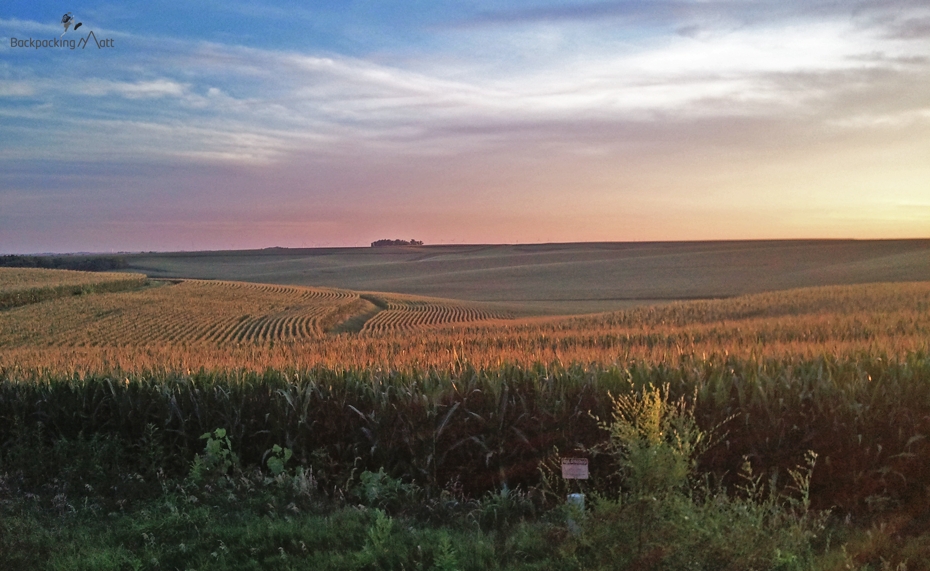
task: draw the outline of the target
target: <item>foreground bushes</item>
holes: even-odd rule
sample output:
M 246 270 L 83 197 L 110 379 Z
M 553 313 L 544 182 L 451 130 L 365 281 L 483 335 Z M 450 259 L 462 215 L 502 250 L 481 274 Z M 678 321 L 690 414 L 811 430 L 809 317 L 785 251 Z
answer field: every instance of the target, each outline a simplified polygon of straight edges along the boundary
M 814 561 L 816 534 L 823 530 L 824 516 L 810 511 L 807 499 L 810 471 L 793 471 L 794 495 L 777 492 L 746 469 L 742 488 L 735 495 L 698 478 L 696 459 L 709 435 L 697 426 L 691 406 L 683 400 L 671 402 L 667 389 L 647 388 L 640 394 L 618 396 L 612 403 L 612 419 L 600 425 L 609 436 L 602 450 L 610 457 L 621 488 L 595 495 L 592 509 L 544 503 L 554 491 L 544 485 L 528 492 L 506 488 L 471 500 L 449 489 L 430 499 L 418 486 L 389 477 L 384 471 L 364 472 L 341 491 L 347 503 L 320 495 L 312 474 L 301 466 L 289 467 L 290 451 L 277 445 L 267 452 L 263 469 L 243 468 L 225 429 L 202 434 L 203 450 L 195 456 L 185 477 L 173 480 L 158 470 L 150 479 L 136 473 L 127 478 L 161 490 L 127 508 L 126 489 L 120 481 L 108 482 L 118 494 L 100 494 L 87 482 L 81 492 L 83 502 L 56 479 L 39 495 L 0 494 L 0 565 L 24 569 L 190 569 L 434 569 L 445 570 L 524 569 L 763 569 L 808 570 Z M 114 462 L 107 439 L 92 439 L 75 446 L 75 462 Z

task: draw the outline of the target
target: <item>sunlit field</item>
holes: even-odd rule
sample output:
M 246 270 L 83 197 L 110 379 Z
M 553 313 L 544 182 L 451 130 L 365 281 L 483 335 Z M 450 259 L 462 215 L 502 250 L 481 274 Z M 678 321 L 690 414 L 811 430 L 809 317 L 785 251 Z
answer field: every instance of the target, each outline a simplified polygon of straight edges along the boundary
M 457 367 L 465 363 L 478 367 L 559 363 L 607 365 L 637 360 L 653 363 L 675 363 L 683 354 L 700 358 L 718 356 L 790 359 L 866 354 L 900 356 L 927 348 L 930 328 L 930 286 L 927 282 L 820 287 L 752 295 L 720 300 L 677 302 L 577 318 L 519 318 L 519 314 L 465 302 L 331 289 L 190 280 L 174 282 L 153 282 L 137 291 L 68 297 L 0 313 L 0 363 L 8 369 L 71 373 L 123 371 L 303 369 L 312 367 L 404 369 Z

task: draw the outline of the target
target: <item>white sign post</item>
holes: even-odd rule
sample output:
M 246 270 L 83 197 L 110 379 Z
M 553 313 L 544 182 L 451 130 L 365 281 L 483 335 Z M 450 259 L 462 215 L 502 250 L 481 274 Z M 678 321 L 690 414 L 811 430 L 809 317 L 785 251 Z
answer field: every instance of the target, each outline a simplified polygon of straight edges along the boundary
M 588 458 L 562 458 L 561 463 L 562 475 L 564 479 L 571 480 L 585 480 L 589 479 Z M 575 511 L 583 515 L 584 511 L 584 494 L 580 493 L 572 493 L 567 496 L 567 504 Z M 579 526 L 574 520 L 572 515 L 569 515 L 567 522 L 569 528 L 573 534 L 577 534 L 581 531 Z

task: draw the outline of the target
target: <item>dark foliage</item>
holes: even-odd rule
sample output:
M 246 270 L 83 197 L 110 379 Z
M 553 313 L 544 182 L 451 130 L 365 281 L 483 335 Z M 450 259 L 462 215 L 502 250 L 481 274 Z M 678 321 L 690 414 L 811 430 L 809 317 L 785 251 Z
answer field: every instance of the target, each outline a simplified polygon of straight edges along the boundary
M 129 264 L 124 258 L 112 256 L 39 256 L 5 255 L 0 257 L 0 267 L 27 268 L 62 269 L 82 271 L 92 271 L 99 272 L 110 271 L 129 268 Z
M 343 489 L 357 473 L 384 469 L 391 477 L 414 483 L 433 494 L 455 487 L 474 498 L 505 485 L 529 487 L 540 483 L 542 466 L 551 465 L 556 452 L 589 455 L 593 476 L 605 489 L 614 487 L 616 466 L 609 456 L 592 450 L 606 439 L 593 417 L 609 418 L 612 393 L 668 384 L 673 395 L 697 398 L 696 417 L 705 430 L 724 422 L 717 444 L 702 458 L 701 471 L 733 478 L 745 456 L 757 471 L 779 475 L 784 484 L 788 470 L 802 463 L 807 449 L 820 454 L 811 489 L 814 506 L 853 512 L 925 502 L 930 453 L 930 360 L 924 355 L 912 355 L 900 362 L 865 356 L 860 359 L 822 358 L 800 362 L 686 359 L 677 367 L 633 363 L 625 367 L 516 368 L 477 370 L 465 364 L 454 371 L 398 372 L 319 370 L 181 374 L 21 380 L 12 369 L 0 372 L 0 471 L 23 471 L 24 485 L 39 485 L 55 470 L 30 473 L 12 452 L 41 446 L 29 441 L 40 427 L 46 447 L 63 438 L 118 438 L 124 450 L 151 451 L 152 429 L 158 433 L 158 463 L 168 474 L 185 474 L 194 455 L 203 449 L 202 433 L 225 427 L 244 465 L 260 465 L 266 451 L 276 444 L 293 449 L 294 461 L 311 468 L 323 490 Z M 141 457 L 120 460 L 145 467 L 153 462 Z

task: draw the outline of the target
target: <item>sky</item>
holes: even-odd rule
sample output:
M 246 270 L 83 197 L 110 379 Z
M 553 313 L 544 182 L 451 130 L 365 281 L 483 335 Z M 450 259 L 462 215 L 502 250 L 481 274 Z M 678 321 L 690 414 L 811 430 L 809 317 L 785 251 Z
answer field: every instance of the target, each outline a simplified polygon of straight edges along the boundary
M 428 244 L 814 238 L 930 238 L 930 5 L 924 0 L 691 0 L 563 1 L 523 0 L 282 2 L 6 0 L 0 8 L 0 253 L 159 251 L 299 247 L 363 246 L 380 238 L 420 239 Z M 72 12 L 80 27 L 61 36 L 64 12 Z

